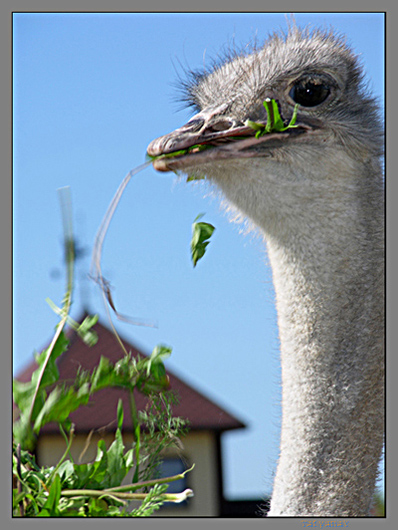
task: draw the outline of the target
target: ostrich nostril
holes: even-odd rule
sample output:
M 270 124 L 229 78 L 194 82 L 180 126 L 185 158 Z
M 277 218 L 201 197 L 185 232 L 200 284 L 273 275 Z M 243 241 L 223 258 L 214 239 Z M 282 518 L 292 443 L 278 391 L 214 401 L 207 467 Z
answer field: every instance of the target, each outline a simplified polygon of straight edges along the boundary
M 206 128 L 206 132 L 218 132 L 227 130 L 231 128 L 234 124 L 235 123 L 231 120 L 227 120 L 223 119 L 225 120 L 220 120 L 210 125 Z

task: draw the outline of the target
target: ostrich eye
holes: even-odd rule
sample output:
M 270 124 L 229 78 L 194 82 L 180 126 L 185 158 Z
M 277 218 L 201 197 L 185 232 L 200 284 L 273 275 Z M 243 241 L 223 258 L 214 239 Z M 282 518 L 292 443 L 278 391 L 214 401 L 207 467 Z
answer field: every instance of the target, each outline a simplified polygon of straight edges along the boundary
M 323 80 L 314 78 L 310 79 L 306 78 L 297 81 L 291 89 L 289 95 L 295 103 L 297 103 L 304 107 L 314 107 L 324 102 L 331 92 L 330 88 Z

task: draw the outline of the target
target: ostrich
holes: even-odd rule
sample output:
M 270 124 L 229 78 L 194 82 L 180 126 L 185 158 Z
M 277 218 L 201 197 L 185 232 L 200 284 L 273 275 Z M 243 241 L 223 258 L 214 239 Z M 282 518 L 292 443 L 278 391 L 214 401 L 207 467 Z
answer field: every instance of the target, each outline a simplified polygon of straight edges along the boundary
M 280 452 L 268 516 L 326 516 L 355 517 L 369 514 L 383 442 L 384 412 L 384 303 L 383 298 L 384 249 L 384 197 L 381 158 L 383 147 L 383 131 L 376 102 L 367 93 L 359 63 L 343 39 L 331 31 L 301 29 L 293 26 L 285 35 L 273 34 L 262 48 L 255 48 L 248 53 L 234 53 L 208 72 L 191 74 L 184 87 L 186 99 L 198 112 L 186 125 L 151 142 L 148 148 L 155 169 L 205 177 L 219 189 L 230 206 L 246 218 L 262 235 L 266 244 L 273 275 L 281 350 L 282 388 L 282 415 Z M 266 113 L 263 103 L 268 98 L 277 101 L 281 116 L 288 121 L 299 103 L 296 126 L 258 136 L 246 120 L 266 123 Z

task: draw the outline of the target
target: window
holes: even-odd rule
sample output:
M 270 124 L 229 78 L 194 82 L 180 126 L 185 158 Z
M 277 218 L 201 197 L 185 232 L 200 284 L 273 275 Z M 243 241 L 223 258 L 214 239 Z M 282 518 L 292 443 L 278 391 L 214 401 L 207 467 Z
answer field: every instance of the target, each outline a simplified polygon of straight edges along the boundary
M 167 457 L 160 463 L 157 469 L 158 474 L 159 478 L 170 477 L 184 472 L 187 468 L 183 461 L 178 457 Z M 187 476 L 169 483 L 166 493 L 180 493 L 187 489 Z M 176 504 L 175 506 L 181 505 L 185 505 L 187 501 L 185 501 L 180 504 Z M 170 506 L 170 503 L 164 503 L 169 506 Z

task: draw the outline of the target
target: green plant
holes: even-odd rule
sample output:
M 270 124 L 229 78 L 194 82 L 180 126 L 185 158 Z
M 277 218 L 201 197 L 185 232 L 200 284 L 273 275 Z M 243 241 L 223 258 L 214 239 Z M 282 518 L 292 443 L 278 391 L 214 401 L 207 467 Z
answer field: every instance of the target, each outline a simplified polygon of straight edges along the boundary
M 299 105 L 295 105 L 290 122 L 286 125 L 279 111 L 278 102 L 274 99 L 266 98 L 263 104 L 266 111 L 267 119 L 266 123 L 256 122 L 250 120 L 246 120 L 245 125 L 257 131 L 255 135 L 256 138 L 260 138 L 261 136 L 275 132 L 283 132 L 292 128 L 299 127 L 294 123 L 296 122 Z M 214 147 L 213 145 L 204 143 L 205 144 L 196 144 L 184 149 L 179 150 L 154 156 L 147 154 L 146 156 L 148 161 L 152 162 L 159 159 L 176 157 L 200 152 Z M 248 136 L 241 135 L 236 137 L 232 136 L 228 138 L 232 139 L 241 140 L 247 138 Z M 199 177 L 189 176 L 188 181 L 204 178 L 203 176 Z
M 297 103 L 294 107 L 293 114 L 290 122 L 286 125 L 280 114 L 278 104 L 276 100 L 268 98 L 262 103 L 265 108 L 267 116 L 266 124 L 262 123 L 254 122 L 250 120 L 246 120 L 245 124 L 257 131 L 255 135 L 258 138 L 266 134 L 274 132 L 281 132 L 297 127 L 295 124 L 297 118 L 297 114 L 299 106 Z
M 197 263 L 204 255 L 207 247 L 210 241 L 209 240 L 215 230 L 214 226 L 208 223 L 202 222 L 197 222 L 202 218 L 204 214 L 199 214 L 195 219 L 192 226 L 191 253 L 191 257 L 194 268 Z
M 167 494 L 168 483 L 182 478 L 190 469 L 174 477 L 154 478 L 154 471 L 161 460 L 162 451 L 176 443 L 179 437 L 186 429 L 187 421 L 172 416 L 172 404 L 176 402 L 176 397 L 168 391 L 169 381 L 163 362 L 171 353 L 171 349 L 163 345 L 156 346 L 148 358 L 132 357 L 128 352 L 114 364 L 104 356 L 92 372 L 78 370 L 75 380 L 70 383 L 60 382 L 56 360 L 68 348 L 69 340 L 63 329 L 67 322 L 89 346 L 95 344 L 97 337 L 92 328 L 98 320 L 96 316 L 87 317 L 80 325 L 68 316 L 72 299 L 74 259 L 74 246 L 70 214 L 64 214 L 64 225 L 67 273 L 67 285 L 62 307 L 58 308 L 50 301 L 51 305 L 61 318 L 49 347 L 36 356 L 37 367 L 28 383 L 14 380 L 13 397 L 18 410 L 13 431 L 13 515 L 26 517 L 79 516 L 83 517 L 102 516 L 149 516 L 166 501 L 180 502 L 194 494 L 188 489 L 178 494 Z M 117 409 L 117 428 L 114 441 L 108 449 L 101 439 L 97 445 L 97 455 L 93 463 L 78 464 L 73 461 L 70 451 L 74 436 L 74 427 L 69 418 L 71 413 L 90 399 L 97 391 L 111 387 L 119 387 L 128 391 L 134 438 L 132 445 L 126 450 L 121 431 L 123 423 L 124 411 L 120 400 Z M 31 452 L 41 429 L 47 422 L 57 422 L 66 444 L 65 453 L 54 467 L 38 467 Z M 149 398 L 149 408 L 145 411 L 137 411 L 134 395 L 135 389 Z M 120 485 L 130 471 L 134 471 L 131 484 Z M 132 509 L 129 505 L 133 500 L 141 503 Z
M 26 450 L 21 449 L 21 444 L 13 443 L 13 514 L 28 517 L 36 517 L 72 516 L 76 517 L 111 516 L 126 517 L 149 516 L 166 501 L 180 502 L 193 494 L 190 489 L 178 494 L 166 494 L 168 484 L 183 477 L 190 469 L 181 474 L 172 477 L 152 478 L 155 465 L 161 458 L 160 453 L 163 448 L 171 444 L 169 437 L 174 428 L 171 424 L 168 432 L 159 433 L 154 452 L 149 437 L 143 437 L 139 463 L 135 459 L 136 455 L 135 444 L 126 452 L 122 437 L 121 430 L 123 419 L 123 410 L 119 401 L 118 412 L 118 426 L 114 441 L 108 449 L 103 439 L 98 442 L 97 455 L 94 461 L 86 464 L 76 464 L 71 457 L 66 458 L 69 453 L 73 438 L 73 426 L 69 431 L 65 453 L 55 467 L 38 467 L 33 456 Z M 122 486 L 121 483 L 131 469 L 140 465 L 147 464 L 141 471 L 139 480 Z M 139 501 L 140 505 L 131 509 L 128 504 L 134 501 Z M 153 415 L 151 420 L 159 425 Z M 150 451 L 145 452 L 148 447 Z

